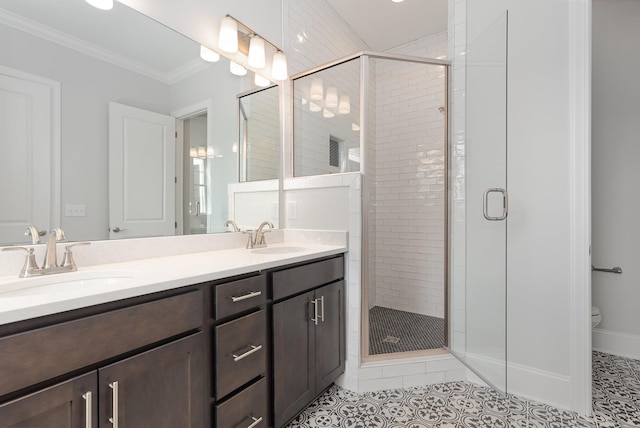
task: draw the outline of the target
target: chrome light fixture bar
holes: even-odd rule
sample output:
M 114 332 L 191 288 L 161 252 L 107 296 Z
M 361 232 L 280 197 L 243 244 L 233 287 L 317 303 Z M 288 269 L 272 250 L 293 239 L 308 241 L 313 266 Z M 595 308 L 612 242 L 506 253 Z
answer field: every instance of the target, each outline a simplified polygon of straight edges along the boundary
M 288 76 L 286 57 L 280 48 L 275 45 L 232 16 L 227 14 L 221 23 L 219 37 L 219 47 L 223 52 L 232 53 L 240 52 L 247 56 L 248 64 L 255 69 L 261 69 L 265 67 L 266 61 L 265 45 L 270 46 L 274 51 L 271 74 L 273 79 L 278 80 L 286 80 Z

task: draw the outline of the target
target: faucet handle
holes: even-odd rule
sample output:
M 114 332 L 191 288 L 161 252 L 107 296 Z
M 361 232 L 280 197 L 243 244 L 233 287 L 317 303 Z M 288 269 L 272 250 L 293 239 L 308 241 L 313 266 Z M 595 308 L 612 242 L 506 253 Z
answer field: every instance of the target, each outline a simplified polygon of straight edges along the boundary
M 242 230 L 241 233 L 244 234 L 248 234 L 248 241 L 246 247 L 248 249 L 253 249 L 254 247 L 254 239 L 253 234 L 254 230 L 248 229 L 250 230 Z
M 62 262 L 61 267 L 69 267 L 71 271 L 76 271 L 77 267 L 73 258 L 72 248 L 76 246 L 81 246 L 90 245 L 90 242 L 78 242 L 65 246 L 65 251 Z
M 27 252 L 24 264 L 19 275 L 22 278 L 32 276 L 36 274 L 39 270 L 35 257 L 34 250 L 33 248 L 29 248 L 17 246 L 15 247 L 11 247 L 3 248 L 2 251 L 23 251 Z

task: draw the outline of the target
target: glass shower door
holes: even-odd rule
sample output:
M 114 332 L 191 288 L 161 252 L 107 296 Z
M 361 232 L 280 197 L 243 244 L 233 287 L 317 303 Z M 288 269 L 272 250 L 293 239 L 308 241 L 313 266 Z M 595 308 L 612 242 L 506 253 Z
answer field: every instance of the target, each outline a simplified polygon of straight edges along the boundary
M 506 219 L 508 210 L 507 175 L 507 12 L 498 13 L 497 19 L 484 19 L 491 24 L 479 26 L 480 16 L 487 17 L 487 10 L 475 12 L 473 2 L 467 2 L 467 40 L 465 77 L 464 207 L 455 221 L 463 221 L 464 241 L 462 246 L 454 246 L 453 259 L 462 259 L 464 268 L 456 275 L 454 266 L 452 286 L 452 338 L 450 346 L 454 354 L 487 383 L 503 393 L 507 389 L 506 304 L 507 234 Z M 463 256 L 454 252 L 462 247 Z

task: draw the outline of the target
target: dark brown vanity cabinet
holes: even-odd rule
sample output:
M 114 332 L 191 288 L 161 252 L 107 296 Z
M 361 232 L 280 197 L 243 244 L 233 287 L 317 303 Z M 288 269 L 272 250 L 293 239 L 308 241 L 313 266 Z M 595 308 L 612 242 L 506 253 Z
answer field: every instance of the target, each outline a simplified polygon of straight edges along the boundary
M 276 272 L 272 276 L 273 296 L 281 299 L 273 303 L 273 380 L 274 402 L 274 427 L 281 427 L 302 410 L 317 396 L 335 381 L 344 371 L 345 360 L 344 277 L 343 256 L 333 258 Z
M 215 403 L 213 407 L 213 419 L 217 428 L 240 427 L 265 428 L 269 426 L 268 363 L 268 354 L 271 348 L 268 332 L 267 283 L 266 273 L 216 285 L 212 293 L 214 301 L 213 305 L 215 316 L 214 325 L 212 329 L 213 389 L 211 400 Z
M 0 387 L 0 427 L 110 427 L 153 428 L 163 426 L 204 427 L 203 348 L 203 298 L 200 290 L 185 293 L 116 309 L 88 308 L 81 317 L 73 313 L 53 315 L 52 322 L 42 321 L 43 325 L 0 336 Z M 87 311 L 94 314 L 84 316 Z

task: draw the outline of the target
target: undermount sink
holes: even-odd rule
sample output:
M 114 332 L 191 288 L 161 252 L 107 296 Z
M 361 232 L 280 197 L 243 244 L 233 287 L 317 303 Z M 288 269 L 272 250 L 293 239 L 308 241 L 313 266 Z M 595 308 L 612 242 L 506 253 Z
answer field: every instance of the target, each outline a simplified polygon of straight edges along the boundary
M 73 292 L 81 289 L 90 288 L 94 289 L 105 286 L 109 286 L 135 277 L 136 271 L 121 270 L 115 271 L 108 270 L 106 271 L 88 271 L 84 272 L 80 271 L 62 274 L 47 275 L 35 277 L 19 279 L 5 284 L 0 283 L 0 297 L 19 297 L 41 295 L 47 293 L 64 293 Z
M 288 247 L 284 246 L 282 247 L 268 247 L 250 250 L 252 253 L 261 254 L 284 254 L 301 252 L 307 249 L 303 247 Z

